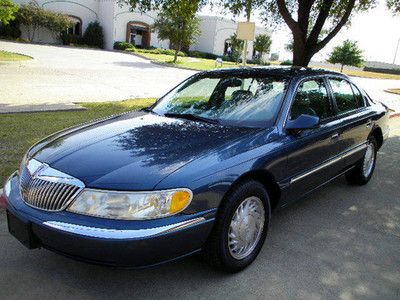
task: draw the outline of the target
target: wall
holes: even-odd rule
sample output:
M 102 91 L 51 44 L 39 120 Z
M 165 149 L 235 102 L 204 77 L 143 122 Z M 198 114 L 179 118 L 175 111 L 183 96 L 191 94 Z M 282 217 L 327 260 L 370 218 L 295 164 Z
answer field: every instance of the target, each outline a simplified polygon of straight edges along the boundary
M 114 30 L 115 26 L 114 21 L 116 11 L 118 6 L 116 2 L 112 1 L 99 1 L 98 10 L 98 14 L 100 23 L 103 28 L 104 40 L 104 45 L 105 49 L 109 49 L 109 50 L 113 49 L 114 39 Z
M 95 0 L 35 0 L 44 9 L 53 11 L 65 14 L 79 17 L 82 21 L 82 31 L 84 32 L 87 26 L 90 22 L 95 21 L 98 17 L 99 2 Z M 59 43 L 49 31 L 45 29 L 40 29 L 36 35 L 35 42 L 46 43 Z M 14 0 L 15 3 L 20 4 L 28 4 L 31 0 Z M 27 37 L 26 31 L 22 26 L 22 37 L 25 38 Z
M 202 32 L 197 42 L 191 49 L 200 51 L 213 53 L 222 56 L 224 53 L 225 41 L 229 38 L 236 33 L 237 26 L 236 22 L 222 17 L 210 16 L 200 16 L 201 20 L 200 27 Z M 253 55 L 253 43 L 251 40 L 248 44 L 248 53 L 247 55 L 248 59 L 251 59 Z M 256 35 L 263 33 L 268 33 L 268 31 L 261 27 L 256 27 Z
M 114 41 L 126 41 L 127 28 L 127 24 L 132 21 L 138 21 L 143 22 L 151 26 L 154 24 L 154 21 L 157 16 L 157 12 L 152 11 L 144 13 L 137 12 L 131 12 L 128 6 L 125 5 L 120 8 L 117 4 L 115 8 L 114 19 Z M 150 45 L 153 46 L 163 48 L 169 48 L 169 40 L 160 41 L 158 37 L 157 32 L 151 32 L 151 36 Z
M 205 52 L 213 53 L 214 49 L 214 41 L 213 37 L 215 33 L 216 27 L 216 19 L 212 17 L 204 16 L 200 16 L 201 19 L 200 24 L 200 29 L 201 33 L 199 37 L 197 39 L 196 43 L 191 46 L 190 49 Z

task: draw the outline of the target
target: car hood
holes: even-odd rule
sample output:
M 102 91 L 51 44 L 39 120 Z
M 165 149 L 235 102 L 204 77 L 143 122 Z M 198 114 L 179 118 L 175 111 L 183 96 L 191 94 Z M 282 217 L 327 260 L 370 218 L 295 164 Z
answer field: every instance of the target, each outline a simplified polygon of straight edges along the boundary
M 190 162 L 226 144 L 243 137 L 258 129 L 231 127 L 179 119 L 174 119 L 143 112 L 133 112 L 124 115 L 67 130 L 51 136 L 39 143 L 30 150 L 28 155 L 59 170 L 82 180 L 88 187 L 105 189 L 126 190 L 147 190 L 152 189 L 162 180 L 169 175 Z

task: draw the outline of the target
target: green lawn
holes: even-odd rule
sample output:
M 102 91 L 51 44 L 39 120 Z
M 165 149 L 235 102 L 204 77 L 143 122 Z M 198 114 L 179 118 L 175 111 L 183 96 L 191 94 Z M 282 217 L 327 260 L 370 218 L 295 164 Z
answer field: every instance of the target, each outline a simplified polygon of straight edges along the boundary
M 196 58 L 188 57 L 178 57 L 177 63 L 172 63 L 174 57 L 170 55 L 161 54 L 147 53 L 135 53 L 135 54 L 149 59 L 154 62 L 161 63 L 175 67 L 195 69 L 196 70 L 208 70 L 215 69 L 215 60 L 209 59 Z M 388 74 L 362 71 L 358 70 L 344 70 L 343 73 L 350 76 L 362 77 L 366 78 L 387 79 L 396 79 L 400 80 L 400 75 Z M 222 67 L 227 68 L 232 67 L 236 67 L 241 66 L 232 62 L 224 62 Z M 281 62 L 273 61 L 268 62 L 272 65 L 279 65 Z M 340 68 L 324 68 L 339 72 L 340 72 Z M 313 67 L 311 63 L 311 67 Z
M 53 133 L 71 126 L 96 119 L 116 114 L 149 106 L 154 103 L 154 99 L 135 99 L 119 102 L 94 103 L 86 104 L 82 104 L 87 110 L 78 111 L 56 112 L 25 113 L 13 114 L 0 114 L 0 188 L 2 188 L 3 183 L 10 174 L 18 168 L 22 157 L 29 147 L 43 138 Z
M 20 61 L 33 59 L 31 57 L 15 53 L 5 51 L 1 50 L 0 51 L 0 62 L 3 61 Z
M 208 70 L 215 69 L 215 60 L 209 59 L 196 58 L 188 57 L 178 57 L 177 63 L 173 64 L 173 56 L 169 55 L 162 54 L 144 53 L 135 53 L 135 54 L 149 59 L 155 62 L 165 64 L 176 67 L 193 69 L 198 70 Z M 238 67 L 239 65 L 232 62 L 223 62 L 222 67 L 227 68 Z

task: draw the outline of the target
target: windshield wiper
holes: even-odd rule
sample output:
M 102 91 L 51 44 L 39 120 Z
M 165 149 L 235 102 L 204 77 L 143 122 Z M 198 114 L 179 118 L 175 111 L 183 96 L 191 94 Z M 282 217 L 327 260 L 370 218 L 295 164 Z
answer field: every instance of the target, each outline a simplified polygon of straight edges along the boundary
M 199 121 L 213 124 L 217 124 L 219 123 L 218 120 L 211 119 L 187 113 L 180 114 L 178 113 L 165 113 L 164 115 L 165 117 L 178 118 L 190 120 L 195 121 Z

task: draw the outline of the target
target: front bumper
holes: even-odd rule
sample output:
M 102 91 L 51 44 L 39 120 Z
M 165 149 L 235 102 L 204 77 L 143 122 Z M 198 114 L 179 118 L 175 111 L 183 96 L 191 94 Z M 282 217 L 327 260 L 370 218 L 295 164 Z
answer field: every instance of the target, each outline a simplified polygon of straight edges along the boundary
M 42 247 L 76 259 L 94 263 L 127 267 L 142 267 L 154 265 L 173 260 L 199 251 L 205 242 L 212 228 L 215 215 L 215 211 L 207 211 L 193 215 L 180 214 L 172 217 L 157 220 L 135 221 L 110 220 L 78 215 L 64 211 L 55 213 L 38 210 L 25 204 L 21 198 L 18 183 L 18 177 L 15 175 L 10 178 L 10 191 L 7 197 L 7 206 L 9 229 L 19 240 L 29 248 L 35 248 Z M 21 234 L 20 230 L 27 231 Z

